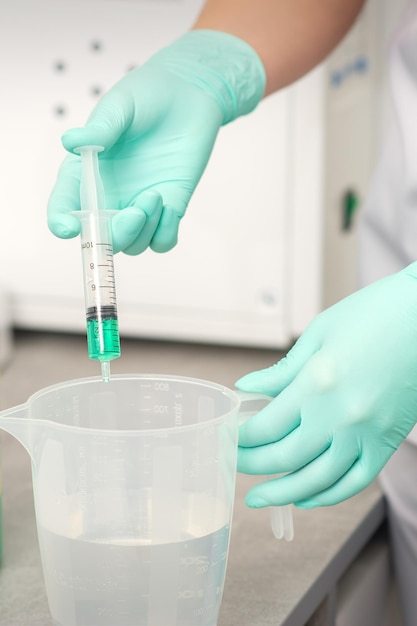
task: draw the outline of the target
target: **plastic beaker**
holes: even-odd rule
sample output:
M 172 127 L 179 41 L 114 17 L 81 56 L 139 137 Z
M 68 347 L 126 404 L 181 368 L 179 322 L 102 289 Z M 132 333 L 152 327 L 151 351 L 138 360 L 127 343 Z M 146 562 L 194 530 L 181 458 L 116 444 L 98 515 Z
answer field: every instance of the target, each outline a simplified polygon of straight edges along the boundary
M 216 626 L 225 577 L 235 487 L 238 423 L 239 417 L 250 405 L 235 393 L 219 384 L 189 378 L 143 374 L 115 376 L 106 384 L 99 377 L 69 381 L 38 391 L 24 404 L 0 413 L 0 427 L 19 439 L 31 455 L 35 509 L 42 562 L 50 610 L 55 624 L 65 626 Z

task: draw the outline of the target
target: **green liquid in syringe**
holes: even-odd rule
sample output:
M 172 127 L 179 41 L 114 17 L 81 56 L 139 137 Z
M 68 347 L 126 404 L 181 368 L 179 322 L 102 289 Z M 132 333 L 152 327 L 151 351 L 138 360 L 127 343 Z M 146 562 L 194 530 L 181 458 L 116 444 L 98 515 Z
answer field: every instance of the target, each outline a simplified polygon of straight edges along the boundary
M 121 353 L 118 323 L 117 317 L 101 317 L 98 315 L 91 316 L 87 315 L 87 341 L 89 358 L 100 361 L 109 361 L 119 357 Z

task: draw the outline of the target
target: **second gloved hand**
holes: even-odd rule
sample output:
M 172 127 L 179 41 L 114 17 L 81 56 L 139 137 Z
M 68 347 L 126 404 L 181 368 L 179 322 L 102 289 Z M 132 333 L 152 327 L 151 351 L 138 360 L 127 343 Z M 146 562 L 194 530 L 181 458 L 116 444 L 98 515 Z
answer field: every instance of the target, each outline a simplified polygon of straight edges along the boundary
M 236 383 L 241 390 L 264 393 L 276 397 L 266 408 L 240 427 L 238 470 L 250 474 L 289 474 L 257 485 L 248 493 L 246 501 L 249 506 L 256 507 L 294 503 L 304 508 L 337 503 L 359 492 L 374 479 L 417 421 L 417 262 L 400 272 L 379 281 L 355 293 L 317 316 L 284 359 L 271 368 L 249 374 Z
M 63 137 L 63 145 L 70 153 L 79 146 L 94 145 L 105 147 L 99 157 L 101 174 L 105 190 L 107 209 L 124 209 L 112 219 L 114 251 L 123 250 L 129 254 L 138 254 L 149 247 L 158 252 L 170 250 L 177 242 L 179 223 L 209 158 L 220 127 L 236 118 L 253 110 L 262 97 L 265 86 L 265 71 L 257 54 L 244 41 L 222 32 L 196 30 L 188 33 L 150 58 L 144 65 L 133 70 L 105 94 L 91 114 L 85 127 L 68 131 Z M 80 231 L 79 221 L 70 213 L 79 209 L 80 159 L 72 153 L 63 162 L 48 204 L 48 221 L 51 231 L 60 238 L 75 237 Z

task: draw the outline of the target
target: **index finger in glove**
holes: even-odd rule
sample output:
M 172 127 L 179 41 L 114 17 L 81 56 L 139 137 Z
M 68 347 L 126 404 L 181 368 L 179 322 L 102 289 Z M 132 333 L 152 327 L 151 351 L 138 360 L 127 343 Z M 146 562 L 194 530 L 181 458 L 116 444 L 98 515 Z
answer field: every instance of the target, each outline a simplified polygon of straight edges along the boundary
M 159 223 L 150 245 L 151 249 L 160 253 L 169 251 L 175 246 L 178 240 L 178 234 L 180 219 L 175 210 L 170 207 L 165 206 Z
M 137 255 L 143 252 L 149 247 L 160 222 L 163 211 L 163 200 L 161 195 L 156 190 L 148 189 L 138 196 L 135 201 L 134 206 L 142 210 L 146 216 L 146 221 L 143 227 L 137 234 L 130 244 L 122 250 L 129 255 Z
M 326 430 L 316 430 L 309 425 L 303 423 L 288 435 L 276 442 L 251 448 L 239 447 L 238 452 L 238 471 L 247 474 L 276 474 L 286 472 L 292 472 L 301 468 L 321 455 L 331 444 L 332 438 Z
M 300 410 L 299 399 L 291 386 L 284 391 L 275 399 L 255 415 L 241 425 L 239 429 L 239 446 L 251 448 L 257 446 L 262 446 L 279 441 L 295 429 L 300 424 Z
M 349 475 L 351 469 L 356 467 L 359 453 L 355 440 L 346 441 L 344 437 L 340 437 L 333 440 L 330 446 L 313 460 L 299 469 L 274 480 L 260 483 L 251 489 L 248 493 L 245 500 L 248 506 L 255 508 L 273 505 L 283 505 L 296 502 L 306 501 L 337 484 L 341 479 L 344 483 L 344 477 Z
M 168 251 L 177 244 L 179 223 L 185 212 L 191 193 L 189 189 L 182 186 L 179 182 L 175 183 L 170 182 L 153 185 L 137 197 L 134 204 L 144 210 L 147 215 L 147 223 L 135 241 L 128 247 L 124 249 L 125 254 L 138 255 L 149 247 L 154 251 L 160 253 Z M 158 202 L 149 202 L 153 196 L 159 198 Z
M 81 223 L 76 214 L 80 209 L 80 183 L 81 167 L 79 158 L 69 154 L 64 160 L 58 173 L 57 180 L 49 198 L 47 212 L 49 228 L 54 235 L 61 238 L 73 238 L 81 233 Z M 116 213 L 112 220 L 112 231 L 113 245 L 115 253 L 132 244 L 142 230 L 147 218 L 145 211 L 135 207 L 129 207 Z M 142 203 L 145 207 L 152 206 L 148 212 L 152 213 L 152 207 L 160 202 L 159 198 L 155 198 L 155 194 L 149 199 L 145 191 Z
M 76 236 L 80 233 L 81 227 L 80 222 L 71 212 L 76 211 L 80 209 L 80 163 L 79 158 L 69 154 L 64 160 L 59 170 L 56 182 L 49 197 L 47 211 L 48 227 L 55 236 L 62 238 L 71 238 Z

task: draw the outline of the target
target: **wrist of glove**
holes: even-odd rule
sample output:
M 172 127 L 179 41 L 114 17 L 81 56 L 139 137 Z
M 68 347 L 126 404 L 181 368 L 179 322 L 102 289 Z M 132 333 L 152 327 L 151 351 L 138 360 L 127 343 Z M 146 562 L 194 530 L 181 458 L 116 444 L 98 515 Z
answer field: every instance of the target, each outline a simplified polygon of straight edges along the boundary
M 264 67 L 259 57 L 247 43 L 236 37 L 219 31 L 195 30 L 184 35 L 168 47 L 155 54 L 147 63 L 151 66 L 155 64 L 161 64 L 169 71 L 202 90 L 216 101 L 222 112 L 222 125 L 226 124 L 240 116 L 250 113 L 257 105 L 261 99 L 265 90 L 266 78 Z
M 84 128 L 71 129 L 62 138 L 64 146 L 70 153 L 79 146 L 98 145 L 105 148 L 99 156 L 100 169 L 105 191 L 107 209 L 123 209 L 112 221 L 114 251 L 122 250 L 129 254 L 139 254 L 148 247 L 163 253 L 176 245 L 180 221 L 209 159 L 220 127 L 253 110 L 261 99 L 265 88 L 265 72 L 259 57 L 250 46 L 240 39 L 222 32 L 197 30 L 188 33 L 154 55 L 143 65 L 133 70 L 103 96 L 91 114 Z M 79 196 L 80 165 L 79 156 L 69 155 L 62 164 L 48 204 L 48 221 L 51 231 L 59 237 L 68 238 L 78 234 L 81 226 L 72 213 L 80 209 Z
M 417 422 L 417 262 L 401 271 L 355 293 L 316 317 L 284 359 L 270 368 L 247 375 L 236 383 L 239 389 L 276 396 L 269 405 L 240 427 L 238 471 L 251 474 L 287 474 L 279 478 L 259 484 L 247 494 L 247 505 L 255 507 L 293 503 L 305 508 L 334 504 L 350 497 L 366 487 L 376 476 Z

